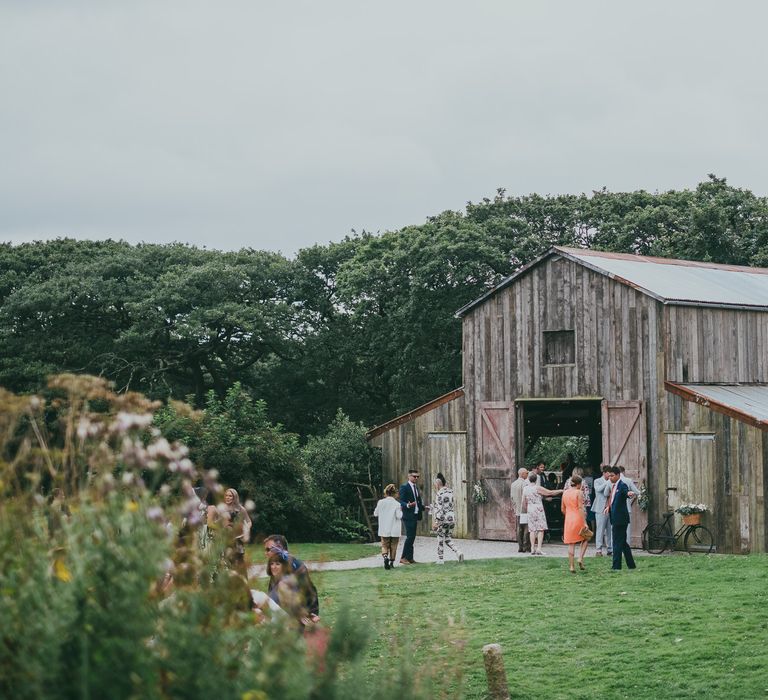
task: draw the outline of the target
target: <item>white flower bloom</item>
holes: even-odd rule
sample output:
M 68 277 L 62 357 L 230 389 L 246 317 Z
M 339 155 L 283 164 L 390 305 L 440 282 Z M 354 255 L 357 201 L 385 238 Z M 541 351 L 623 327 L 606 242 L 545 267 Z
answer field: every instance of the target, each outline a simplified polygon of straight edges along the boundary
M 148 519 L 153 521 L 162 522 L 164 518 L 164 513 L 162 508 L 158 506 L 152 506 L 147 510 L 146 514 Z

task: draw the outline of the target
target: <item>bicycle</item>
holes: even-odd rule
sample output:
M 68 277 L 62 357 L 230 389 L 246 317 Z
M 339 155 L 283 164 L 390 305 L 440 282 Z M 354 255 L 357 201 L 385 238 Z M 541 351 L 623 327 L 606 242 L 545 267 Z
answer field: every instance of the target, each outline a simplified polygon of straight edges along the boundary
M 714 549 L 714 538 L 710 530 L 702 525 L 693 525 L 683 524 L 673 535 L 671 522 L 674 515 L 674 510 L 664 513 L 664 522 L 650 524 L 643 530 L 643 546 L 650 554 L 661 554 L 667 549 L 674 549 L 679 539 L 683 537 L 683 546 L 688 553 L 711 553 Z

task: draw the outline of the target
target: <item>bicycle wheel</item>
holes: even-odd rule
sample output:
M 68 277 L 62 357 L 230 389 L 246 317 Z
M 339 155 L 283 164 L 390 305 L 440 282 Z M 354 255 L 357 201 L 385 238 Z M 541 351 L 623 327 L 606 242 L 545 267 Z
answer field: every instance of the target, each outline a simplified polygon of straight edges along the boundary
M 652 554 L 661 554 L 668 548 L 674 539 L 670 534 L 668 528 L 664 525 L 658 523 L 648 526 L 645 534 L 647 551 Z
M 711 553 L 714 549 L 714 538 L 711 532 L 705 526 L 697 525 L 689 528 L 685 536 L 684 545 L 687 552 L 692 553 Z

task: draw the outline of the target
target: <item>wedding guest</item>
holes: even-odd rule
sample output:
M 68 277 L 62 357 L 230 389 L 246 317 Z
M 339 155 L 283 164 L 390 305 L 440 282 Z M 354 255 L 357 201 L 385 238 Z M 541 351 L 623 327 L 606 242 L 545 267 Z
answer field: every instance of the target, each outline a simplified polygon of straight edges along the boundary
M 635 500 L 640 494 L 640 490 L 632 479 L 626 474 L 626 470 L 624 466 L 619 465 L 618 467 L 621 472 L 620 480 L 626 483 L 629 491 L 633 495 L 627 502 L 629 517 L 629 523 L 627 527 L 626 537 L 627 541 L 631 546 L 632 528 L 632 517 L 633 509 L 632 507 Z
M 627 540 L 627 531 L 630 520 L 627 502 L 635 498 L 634 493 L 630 492 L 628 486 L 621 478 L 621 469 L 615 466 L 610 469 L 609 478 L 612 484 L 611 491 L 605 511 L 610 517 L 612 532 L 613 549 L 612 570 L 618 570 L 622 569 L 622 555 L 629 569 L 634 569 L 636 566 L 630 546 Z
M 511 499 L 516 521 L 516 527 L 518 547 L 518 552 L 523 552 L 530 551 L 530 543 L 528 535 L 528 514 L 523 512 L 523 491 L 528 483 L 528 470 L 522 466 L 518 471 L 517 479 L 511 484 Z
M 402 518 L 406 533 L 406 537 L 399 564 L 415 564 L 414 555 L 414 547 L 417 525 L 423 516 L 424 508 L 417 482 L 420 476 L 418 470 L 410 469 L 408 473 L 408 480 L 399 488 L 399 500 L 401 504 L 403 516 Z
M 225 550 L 225 559 L 238 570 L 244 573 L 245 565 L 245 545 L 249 542 L 252 523 L 246 508 L 240 504 L 239 495 L 235 489 L 230 488 L 225 491 L 223 506 L 218 510 L 224 530 L 228 531 L 228 539 Z
M 301 624 L 305 626 L 319 621 L 319 601 L 317 591 L 310 577 L 306 565 L 288 552 L 287 539 L 282 535 L 271 535 L 264 540 L 265 552 L 268 562 L 270 581 L 269 595 L 285 610 L 298 619 Z M 278 562 L 282 566 L 273 566 L 272 562 Z
M 588 485 L 584 476 L 584 472 L 583 468 L 578 466 L 573 468 L 573 475 L 578 475 L 580 478 L 582 494 L 583 494 L 584 504 L 587 509 L 591 507 L 591 484 Z M 563 488 L 565 492 L 572 487 L 572 476 L 566 480 Z
M 378 517 L 378 533 L 381 539 L 381 548 L 385 570 L 393 569 L 396 558 L 396 552 L 401 532 L 402 508 L 400 503 L 395 497 L 397 490 L 396 484 L 390 483 L 385 487 L 384 498 L 379 500 L 374 511 L 374 517 Z
M 551 490 L 537 485 L 538 474 L 535 470 L 529 476 L 529 483 L 523 491 L 523 507 L 528 516 L 528 524 L 531 547 L 531 555 L 543 555 L 542 547 L 544 532 L 548 526 L 543 504 L 542 497 L 549 497 L 561 494 L 562 490 Z
M 582 532 L 586 526 L 586 518 L 584 496 L 582 488 L 582 476 L 576 473 L 576 468 L 570 479 L 570 487 L 563 492 L 561 508 L 565 516 L 563 538 L 564 543 L 568 544 L 569 569 L 571 573 L 576 573 L 574 565 L 575 548 L 578 543 L 580 545 L 578 563 L 580 570 L 586 569 L 583 562 L 588 546 L 589 540 L 583 537 Z
M 464 559 L 463 553 L 453 545 L 452 535 L 455 525 L 454 494 L 452 489 L 447 486 L 445 477 L 439 472 L 433 484 L 436 491 L 433 501 L 429 509 L 433 519 L 433 529 L 437 536 L 437 564 L 444 564 L 444 546 L 450 548 L 456 555 L 460 564 Z
M 602 476 L 594 481 L 594 485 L 595 497 L 592 505 L 591 510 L 595 517 L 596 530 L 596 556 L 612 555 L 612 549 L 611 528 L 608 514 L 604 512 L 612 489 L 612 485 L 609 479 L 610 466 L 604 465 L 602 468 Z

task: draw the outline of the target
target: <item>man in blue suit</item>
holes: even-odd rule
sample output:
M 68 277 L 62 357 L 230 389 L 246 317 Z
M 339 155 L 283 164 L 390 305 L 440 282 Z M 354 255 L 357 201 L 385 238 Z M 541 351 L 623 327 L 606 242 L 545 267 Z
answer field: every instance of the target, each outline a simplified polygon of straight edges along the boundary
M 610 496 L 604 512 L 609 515 L 611 526 L 613 551 L 612 570 L 618 570 L 622 569 L 622 554 L 626 560 L 627 568 L 632 569 L 637 568 L 627 539 L 627 528 L 630 521 L 627 500 L 635 497 L 629 489 L 627 484 L 621 480 L 621 471 L 619 467 L 613 466 L 608 474 L 608 478 L 612 485 Z
M 417 522 L 422 519 L 424 508 L 419 490 L 416 484 L 420 473 L 412 468 L 408 473 L 408 481 L 399 488 L 399 499 L 402 509 L 402 519 L 406 533 L 406 538 L 400 560 L 400 564 L 414 564 L 414 543 L 416 535 Z

